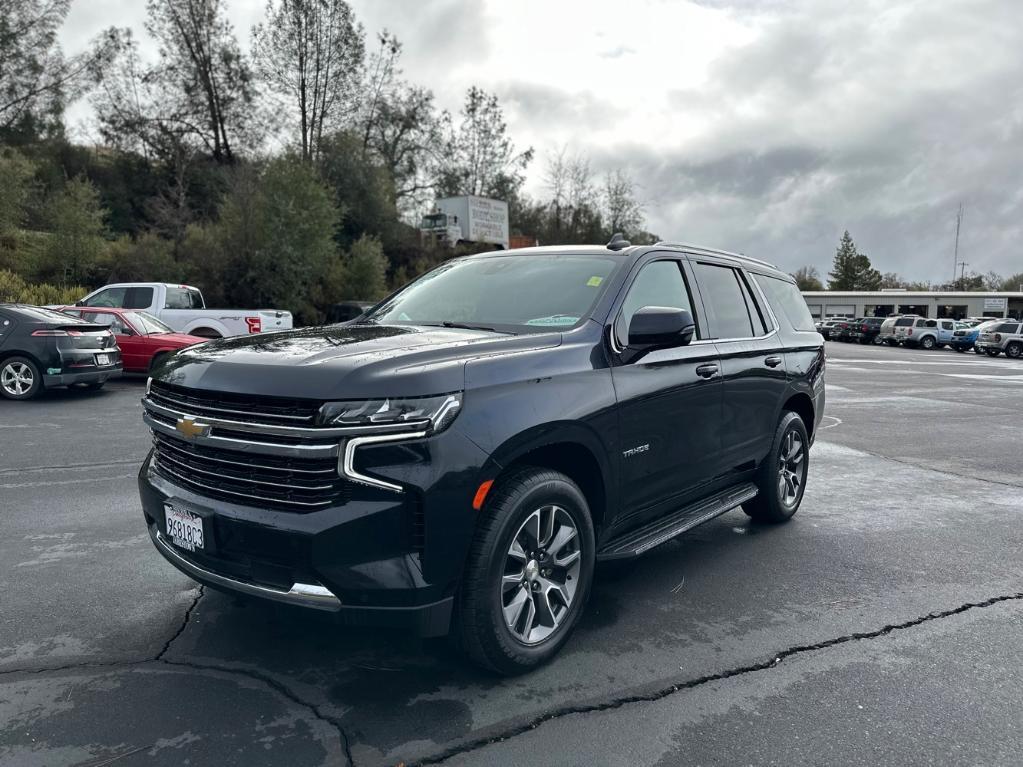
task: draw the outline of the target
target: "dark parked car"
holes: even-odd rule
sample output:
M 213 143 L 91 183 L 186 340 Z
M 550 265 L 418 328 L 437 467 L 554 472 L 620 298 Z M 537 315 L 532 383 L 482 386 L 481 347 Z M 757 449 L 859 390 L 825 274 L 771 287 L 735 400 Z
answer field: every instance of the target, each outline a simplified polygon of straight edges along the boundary
M 521 672 L 547 660 L 566 642 L 585 605 L 597 561 L 629 559 L 738 506 L 757 522 L 782 522 L 794 515 L 803 497 L 811 445 L 823 413 L 825 358 L 822 339 L 792 278 L 763 262 L 727 253 L 668 244 L 634 247 L 616 237 L 607 247 L 555 247 L 481 254 L 449 261 L 375 306 L 358 323 L 218 340 L 179 352 L 155 373 L 142 404 L 156 444 L 138 475 L 145 521 L 157 550 L 183 572 L 212 587 L 332 612 L 343 622 L 401 627 L 426 635 L 453 631 L 471 660 L 502 673 Z
M 19 304 L 0 304 L 0 395 L 9 399 L 30 399 L 44 389 L 58 386 L 81 385 L 94 389 L 100 388 L 110 376 L 121 372 L 121 356 L 114 337 L 104 326 L 89 323 L 43 308 Z
M 844 340 L 858 342 L 862 344 L 881 344 L 880 334 L 881 326 L 885 318 L 871 317 L 865 317 L 854 320 L 849 324 L 844 332 Z

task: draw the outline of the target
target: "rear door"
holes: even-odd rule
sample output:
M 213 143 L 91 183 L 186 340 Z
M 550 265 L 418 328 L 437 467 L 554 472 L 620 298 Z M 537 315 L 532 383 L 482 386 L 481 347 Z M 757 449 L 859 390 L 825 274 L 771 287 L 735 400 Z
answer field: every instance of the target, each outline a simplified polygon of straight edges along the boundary
M 702 257 L 691 257 L 691 264 L 709 326 L 708 338 L 717 348 L 724 378 L 721 431 L 723 474 L 750 469 L 768 453 L 773 438 L 780 405 L 787 389 L 785 350 L 773 319 L 762 298 L 743 269 L 734 263 Z
M 698 340 L 702 327 L 697 296 L 685 277 L 681 260 L 674 254 L 655 254 L 654 258 L 638 264 L 612 314 L 613 321 L 609 330 L 613 381 L 619 405 L 622 453 L 618 458 L 621 466 L 623 519 L 627 523 L 659 514 L 667 503 L 676 507 L 699 495 L 715 472 L 720 450 L 722 381 L 716 346 Z M 629 323 L 633 314 L 644 306 L 664 306 L 690 310 L 699 324 L 696 339 L 688 346 L 651 352 L 634 362 L 624 363 L 620 354 L 627 344 Z

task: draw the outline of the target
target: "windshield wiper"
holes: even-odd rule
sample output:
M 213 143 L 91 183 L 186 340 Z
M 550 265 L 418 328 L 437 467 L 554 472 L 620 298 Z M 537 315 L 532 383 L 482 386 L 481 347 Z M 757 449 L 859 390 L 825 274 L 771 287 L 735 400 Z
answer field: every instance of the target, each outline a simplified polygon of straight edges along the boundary
M 486 331 L 498 333 L 511 334 L 509 331 L 502 331 L 490 326 L 462 323 L 447 321 L 443 321 L 440 325 L 446 328 L 450 328 L 476 330 Z

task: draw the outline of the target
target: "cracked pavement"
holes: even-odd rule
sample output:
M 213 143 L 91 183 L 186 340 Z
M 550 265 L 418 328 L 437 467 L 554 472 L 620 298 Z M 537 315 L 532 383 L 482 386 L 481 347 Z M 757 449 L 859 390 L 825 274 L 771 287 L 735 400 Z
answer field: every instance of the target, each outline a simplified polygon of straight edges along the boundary
M 150 442 L 140 418 L 141 381 L 119 380 L 98 394 L 56 391 L 33 403 L 0 404 L 0 764 L 280 764 L 407 764 L 1016 763 L 1023 736 L 1018 648 L 1023 644 L 1023 581 L 1021 569 L 1023 478 L 1019 461 L 1023 363 L 957 354 L 829 344 L 828 416 L 811 455 L 811 474 L 804 505 L 790 525 L 758 528 L 737 510 L 656 549 L 624 573 L 602 573 L 580 630 L 553 664 L 524 678 L 498 679 L 471 668 L 442 641 L 333 626 L 318 616 L 201 590 L 152 551 L 138 511 L 133 475 Z

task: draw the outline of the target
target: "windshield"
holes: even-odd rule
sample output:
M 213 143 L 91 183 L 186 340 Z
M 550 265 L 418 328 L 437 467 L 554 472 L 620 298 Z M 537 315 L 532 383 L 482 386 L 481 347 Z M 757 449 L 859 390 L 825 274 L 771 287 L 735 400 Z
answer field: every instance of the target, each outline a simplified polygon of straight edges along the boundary
M 604 256 L 561 255 L 497 256 L 453 261 L 439 267 L 411 284 L 367 315 L 366 322 L 431 325 L 453 324 L 478 326 L 511 332 L 530 332 L 553 328 L 566 329 L 576 325 L 587 316 L 621 262 Z
M 423 227 L 428 228 L 443 227 L 447 225 L 446 214 L 433 214 L 431 215 L 424 216 L 423 221 Z
M 125 312 L 124 315 L 133 326 L 140 332 L 147 335 L 155 334 L 174 333 L 173 329 L 154 316 L 146 312 Z

